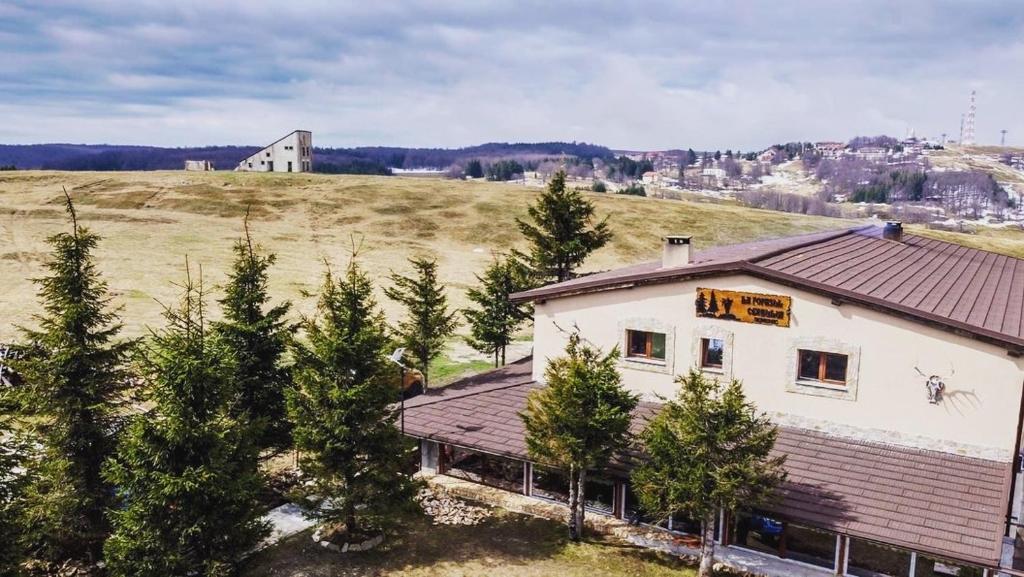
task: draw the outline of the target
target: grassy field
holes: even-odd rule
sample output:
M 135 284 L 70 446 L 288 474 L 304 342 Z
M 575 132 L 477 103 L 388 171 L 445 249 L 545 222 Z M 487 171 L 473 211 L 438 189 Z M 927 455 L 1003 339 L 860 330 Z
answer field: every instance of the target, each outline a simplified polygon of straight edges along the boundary
M 144 335 L 147 326 L 160 326 L 161 303 L 174 303 L 187 255 L 194 268 L 200 266 L 207 286 L 223 283 L 231 257 L 231 243 L 241 235 L 244 215 L 250 210 L 250 227 L 257 241 L 279 255 L 271 274 L 271 288 L 275 298 L 293 300 L 299 313 L 311 313 L 315 300 L 305 294 L 318 288 L 327 262 L 336 269 L 347 262 L 354 243 L 360 247 L 360 260 L 372 277 L 383 283 L 390 271 L 409 272 L 406 259 L 419 254 L 437 258 L 454 306 L 466 306 L 464 292 L 496 253 L 522 244 L 514 217 L 522 216 L 540 189 L 511 184 L 419 178 L 317 175 L 302 174 L 190 173 L 169 171 L 118 173 L 56 172 L 0 172 L 0 343 L 16 337 L 15 325 L 30 323 L 38 307 L 31 278 L 41 276 L 47 255 L 46 236 L 68 228 L 62 207 L 64 186 L 77 202 L 81 221 L 104 237 L 98 250 L 99 266 L 123 314 L 126 335 Z M 694 200 L 678 201 L 589 193 L 601 216 L 608 215 L 615 237 L 612 243 L 594 254 L 582 269 L 591 272 L 658 257 L 663 234 L 692 234 L 697 248 L 776 236 L 852 226 L 858 222 L 751 209 L 727 203 Z M 989 229 L 973 236 L 912 229 L 919 233 L 1024 257 L 1024 232 Z M 385 311 L 393 318 L 400 312 L 382 296 Z M 443 372 L 464 367 L 438 367 Z
M 302 293 L 317 290 L 326 263 L 338 268 L 348 260 L 354 242 L 360 246 L 360 260 L 372 276 L 383 282 L 390 271 L 409 272 L 405 259 L 416 254 L 436 257 L 455 306 L 465 306 L 464 291 L 497 251 L 504 251 L 521 241 L 514 219 L 523 214 L 540 189 L 509 184 L 417 178 L 288 174 L 167 172 L 115 173 L 59 172 L 0 172 L 0 342 L 15 337 L 15 325 L 28 323 L 38 308 L 30 278 L 40 276 L 47 253 L 45 237 L 68 227 L 62 211 L 62 187 L 66 187 L 78 204 L 81 220 L 104 237 L 98 250 L 99 266 L 124 314 L 126 335 L 139 335 L 160 323 L 160 303 L 172 303 L 178 293 L 173 283 L 182 279 L 186 254 L 194 267 L 201 265 L 206 285 L 222 283 L 230 261 L 232 243 L 241 233 L 245 211 L 250 210 L 252 231 L 258 242 L 279 255 L 270 275 L 274 297 L 293 300 L 299 312 L 310 313 L 315 301 Z M 609 215 L 616 240 L 590 258 L 584 270 L 600 270 L 659 256 L 661 236 L 672 233 L 692 234 L 697 247 L 852 225 L 847 221 L 747 209 L 738 206 L 593 194 L 600 215 Z M 391 304 L 381 300 L 390 316 L 398 313 Z
M 696 572 L 678 559 L 617 541 L 594 538 L 580 543 L 568 542 L 564 525 L 549 521 L 495 510 L 495 515 L 478 526 L 434 526 L 423 516 L 411 516 L 403 522 L 401 533 L 379 550 L 354 554 L 341 554 L 325 550 L 312 541 L 308 532 L 300 534 L 258 555 L 247 562 L 243 577 L 322 577 L 361 576 L 394 577 L 458 577 L 479 576 L 500 577 L 607 577 L 692 577 Z

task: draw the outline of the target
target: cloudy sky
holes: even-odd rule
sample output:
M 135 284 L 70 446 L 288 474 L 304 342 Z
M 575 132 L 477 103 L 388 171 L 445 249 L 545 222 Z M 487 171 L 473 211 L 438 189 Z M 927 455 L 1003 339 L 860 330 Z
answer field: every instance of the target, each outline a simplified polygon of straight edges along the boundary
M 971 88 L 978 91 L 977 135 L 981 143 L 998 143 L 1000 129 L 1008 129 L 1008 144 L 1024 145 L 1024 1 L 842 1 L 592 2 L 448 0 L 427 1 L 249 0 L 0 0 L 0 143 L 78 142 L 168 145 L 261 144 L 295 128 L 312 129 L 316 145 L 462 146 L 488 141 L 580 140 L 633 150 L 679 147 L 752 149 L 778 141 L 844 139 L 859 134 L 957 135 Z

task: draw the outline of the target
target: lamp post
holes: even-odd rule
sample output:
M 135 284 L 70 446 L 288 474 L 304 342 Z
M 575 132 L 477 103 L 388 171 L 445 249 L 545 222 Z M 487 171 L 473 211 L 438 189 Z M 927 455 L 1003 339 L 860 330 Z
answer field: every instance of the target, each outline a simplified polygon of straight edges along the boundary
M 400 397 L 401 431 L 404 437 L 404 401 L 405 397 L 404 382 L 404 375 L 406 368 L 401 361 L 406 349 L 403 347 L 398 348 L 390 355 L 389 360 L 390 361 L 398 366 L 400 370 L 400 378 L 399 387 Z

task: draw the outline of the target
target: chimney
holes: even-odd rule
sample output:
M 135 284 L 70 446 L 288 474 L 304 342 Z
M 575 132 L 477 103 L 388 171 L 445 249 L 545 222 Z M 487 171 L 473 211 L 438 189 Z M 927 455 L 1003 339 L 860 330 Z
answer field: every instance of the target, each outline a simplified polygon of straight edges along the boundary
M 684 266 L 690 264 L 690 236 L 666 236 L 664 242 L 662 268 L 670 268 Z
M 889 221 L 885 223 L 882 233 L 882 237 L 885 239 L 901 242 L 903 233 L 902 222 L 900 221 Z

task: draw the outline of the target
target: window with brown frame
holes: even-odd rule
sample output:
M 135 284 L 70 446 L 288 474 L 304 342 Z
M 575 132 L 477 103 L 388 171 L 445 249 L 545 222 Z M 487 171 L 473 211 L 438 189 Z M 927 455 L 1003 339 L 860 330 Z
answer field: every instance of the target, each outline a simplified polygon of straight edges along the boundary
M 834 385 L 846 386 L 847 381 L 847 374 L 848 356 L 844 354 L 832 353 L 809 350 L 798 350 L 798 379 L 804 381 L 814 381 Z
M 710 369 L 722 369 L 723 365 L 724 351 L 724 340 L 712 338 L 701 338 L 701 349 L 700 364 L 701 368 Z
M 666 335 L 663 333 L 658 333 L 645 331 L 627 330 L 627 357 L 631 358 L 664 361 L 666 356 Z

